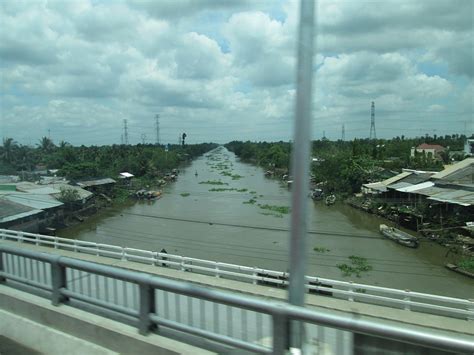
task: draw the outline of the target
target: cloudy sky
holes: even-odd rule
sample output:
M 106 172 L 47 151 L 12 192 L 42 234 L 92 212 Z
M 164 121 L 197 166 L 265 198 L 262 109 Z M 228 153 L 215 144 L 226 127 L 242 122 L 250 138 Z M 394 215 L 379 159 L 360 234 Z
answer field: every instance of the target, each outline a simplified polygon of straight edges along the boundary
M 155 115 L 160 114 L 160 138 L 163 143 L 176 143 L 180 132 L 186 132 L 190 143 L 206 141 L 226 142 L 233 139 L 254 140 L 289 140 L 292 134 L 296 40 L 298 5 L 296 1 L 196 0 L 167 0 L 151 1 L 127 0 L 20 1 L 6 0 L 0 2 L 0 136 L 11 137 L 22 143 L 36 144 L 41 136 L 50 135 L 55 142 L 65 140 L 74 144 L 120 144 L 124 118 L 128 122 L 130 142 L 155 142 Z M 340 139 L 343 124 L 346 139 L 368 136 L 370 125 L 370 103 L 375 100 L 377 137 L 384 137 L 473 132 L 474 62 L 473 0 L 430 0 L 358 1 L 323 0 L 318 2 L 316 48 L 313 138 Z

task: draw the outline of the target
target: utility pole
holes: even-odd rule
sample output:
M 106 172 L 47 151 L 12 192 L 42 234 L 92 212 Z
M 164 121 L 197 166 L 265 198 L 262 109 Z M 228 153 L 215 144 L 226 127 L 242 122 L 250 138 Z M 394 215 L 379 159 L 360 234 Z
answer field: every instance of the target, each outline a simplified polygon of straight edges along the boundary
M 156 145 L 159 145 L 160 144 L 159 133 L 159 119 L 160 115 L 158 114 L 156 114 L 155 117 L 156 134 Z
M 129 144 L 128 134 L 127 119 L 125 119 L 123 120 L 124 136 L 124 144 L 127 145 Z
M 345 141 L 345 126 L 346 125 L 342 124 L 342 138 L 341 136 L 342 141 Z
M 372 101 L 371 106 L 371 119 L 370 134 L 369 136 L 371 140 L 374 139 L 376 139 L 375 120 L 375 105 L 374 101 Z

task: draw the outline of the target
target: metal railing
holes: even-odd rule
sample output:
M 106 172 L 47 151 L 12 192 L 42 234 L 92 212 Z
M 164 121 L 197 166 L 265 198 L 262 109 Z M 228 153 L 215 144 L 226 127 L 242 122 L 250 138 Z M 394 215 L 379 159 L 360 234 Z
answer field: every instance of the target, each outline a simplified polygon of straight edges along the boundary
M 288 284 L 288 274 L 278 271 L 199 259 L 170 254 L 84 241 L 43 235 L 11 230 L 0 229 L 0 239 L 19 242 L 32 243 L 36 245 L 118 259 L 159 266 L 221 278 L 226 278 L 256 284 L 263 283 L 270 285 L 284 287 Z M 358 283 L 306 276 L 306 287 L 308 292 L 326 295 L 351 301 L 373 304 L 464 319 L 474 320 L 474 300 L 462 299 L 383 287 L 367 285 Z
M 69 303 L 73 300 L 127 316 L 134 320 L 141 334 L 146 334 L 156 328 L 163 327 L 194 335 L 220 343 L 260 353 L 283 354 L 288 345 L 288 325 L 290 320 L 294 320 L 338 329 L 421 346 L 446 350 L 470 353 L 474 351 L 474 342 L 460 336 L 450 336 L 428 330 L 419 330 L 409 329 L 403 325 L 393 325 L 378 321 L 363 320 L 351 315 L 338 315 L 329 311 L 316 311 L 279 302 L 274 302 L 210 289 L 183 282 L 170 280 L 147 274 L 52 254 L 33 251 L 0 244 L 0 283 L 6 284 L 10 281 L 47 291 L 53 304 Z M 262 345 L 258 338 L 253 341 L 249 339 L 247 325 L 253 322 L 242 316 L 241 337 L 225 335 L 218 332 L 219 326 L 209 329 L 205 327 L 206 308 L 213 307 L 215 320 L 221 305 L 239 309 L 243 312 L 253 312 L 262 324 L 262 316 L 268 316 L 271 346 Z M 185 304 L 190 312 L 200 310 L 200 320 L 195 322 L 191 314 L 191 322 L 183 322 L 179 313 L 186 309 Z M 175 295 L 176 317 L 170 317 L 169 293 Z M 90 276 L 95 276 L 96 283 L 95 292 L 91 287 Z M 90 280 L 77 285 L 77 280 L 83 280 L 86 274 Z M 124 302 L 125 297 L 133 297 L 133 302 Z M 179 301 L 180 296 L 188 297 L 187 302 Z M 225 322 L 232 321 L 232 310 Z M 99 285 L 98 278 L 102 280 Z

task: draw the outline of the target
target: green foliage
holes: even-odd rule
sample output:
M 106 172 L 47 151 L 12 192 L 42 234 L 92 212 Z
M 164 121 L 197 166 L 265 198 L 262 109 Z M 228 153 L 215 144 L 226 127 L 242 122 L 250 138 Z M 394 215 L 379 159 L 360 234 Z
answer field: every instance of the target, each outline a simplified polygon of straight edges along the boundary
M 322 253 L 330 252 L 330 249 L 323 247 L 314 247 L 313 250 L 317 252 Z
M 254 204 L 258 201 L 254 198 L 249 199 L 248 201 L 244 201 L 243 204 Z
M 206 180 L 208 181 L 203 181 L 199 182 L 199 184 L 203 184 L 216 185 L 230 185 L 227 183 L 225 183 L 219 180 Z
M 286 206 L 282 206 L 263 204 L 264 205 L 259 204 L 258 206 L 262 209 L 268 210 L 274 212 L 281 214 L 289 214 L 291 210 L 290 207 Z
M 43 137 L 35 148 L 18 144 L 11 138 L 5 138 L 0 149 L 0 173 L 12 173 L 16 171 L 31 171 L 39 164 L 44 164 L 48 168 L 60 169 L 60 173 L 71 179 L 76 180 L 102 176 L 116 177 L 120 172 L 127 171 L 138 177 L 146 176 L 155 177 L 174 168 L 178 167 L 180 163 L 198 156 L 216 147 L 216 145 L 208 143 L 184 146 L 172 145 L 167 153 L 163 146 L 147 145 L 138 145 L 82 146 L 73 146 L 63 141 L 57 146 L 48 137 Z
M 458 266 L 461 268 L 471 272 L 474 272 L 474 257 L 469 257 L 471 258 L 462 259 L 459 263 L 458 261 Z
M 190 193 L 186 192 L 179 194 L 183 197 L 187 197 L 190 196 Z
M 60 190 L 60 194 L 58 198 L 58 200 L 66 204 L 70 204 L 75 202 L 80 199 L 80 196 L 78 191 L 74 189 L 61 187 Z
M 448 151 L 441 155 L 442 160 L 423 154 L 417 154 L 413 157 L 410 156 L 412 147 L 416 147 L 422 143 L 437 144 L 447 147 L 452 151 L 463 150 L 465 135 L 447 135 L 443 137 L 437 135 L 412 138 L 400 137 L 373 140 L 365 139 L 355 139 L 351 141 L 330 141 L 326 139 L 312 141 L 312 155 L 321 159 L 316 163 L 312 163 L 311 172 L 316 183 L 322 183 L 325 191 L 346 194 L 352 194 L 360 191 L 360 187 L 364 183 L 385 179 L 384 172 L 391 171 L 399 171 L 403 168 L 434 170 L 441 170 L 443 166 L 443 159 L 446 164 L 449 157 Z M 257 164 L 267 169 L 274 170 L 281 175 L 288 170 L 290 153 L 291 153 L 290 144 L 285 142 L 246 142 L 234 141 L 226 144 L 227 148 L 235 153 L 241 160 Z
M 336 265 L 342 272 L 345 277 L 354 275 L 357 277 L 361 277 L 361 272 L 367 272 L 371 270 L 372 270 L 372 266 L 368 264 L 368 262 L 366 258 L 356 256 L 352 255 L 353 256 L 349 256 L 350 262 L 351 260 L 351 265 L 345 264 L 340 264 Z

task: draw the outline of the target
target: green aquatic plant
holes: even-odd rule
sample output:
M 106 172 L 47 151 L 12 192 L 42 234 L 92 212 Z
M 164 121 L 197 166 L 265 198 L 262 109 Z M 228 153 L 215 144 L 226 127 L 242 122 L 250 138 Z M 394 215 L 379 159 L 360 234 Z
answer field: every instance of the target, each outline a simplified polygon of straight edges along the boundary
M 186 192 L 184 192 L 182 193 L 179 194 L 183 197 L 187 197 L 190 196 L 190 193 Z
M 279 218 L 283 218 L 283 215 L 278 213 L 270 212 L 259 212 L 259 214 L 267 216 L 271 216 Z
M 258 201 L 256 199 L 252 198 L 247 201 L 244 201 L 243 204 L 254 204 Z
M 203 181 L 199 182 L 199 184 L 203 184 L 216 185 L 230 185 L 227 183 L 225 183 L 219 180 L 206 180 L 208 181 Z
M 330 252 L 330 249 L 323 247 L 314 247 L 313 250 L 317 252 L 322 253 Z
M 342 272 L 344 277 L 345 276 L 350 276 L 354 274 L 355 274 L 356 277 L 361 277 L 361 272 L 367 272 L 373 270 L 372 266 L 368 263 L 367 259 L 362 257 L 351 255 L 353 256 L 349 256 L 350 262 L 351 260 L 351 265 L 345 264 L 340 264 L 336 265 Z
M 259 204 L 258 206 L 262 209 L 268 210 L 274 212 L 276 212 L 282 214 L 286 214 L 290 213 L 291 210 L 290 207 L 286 206 L 281 206 L 265 204 Z

